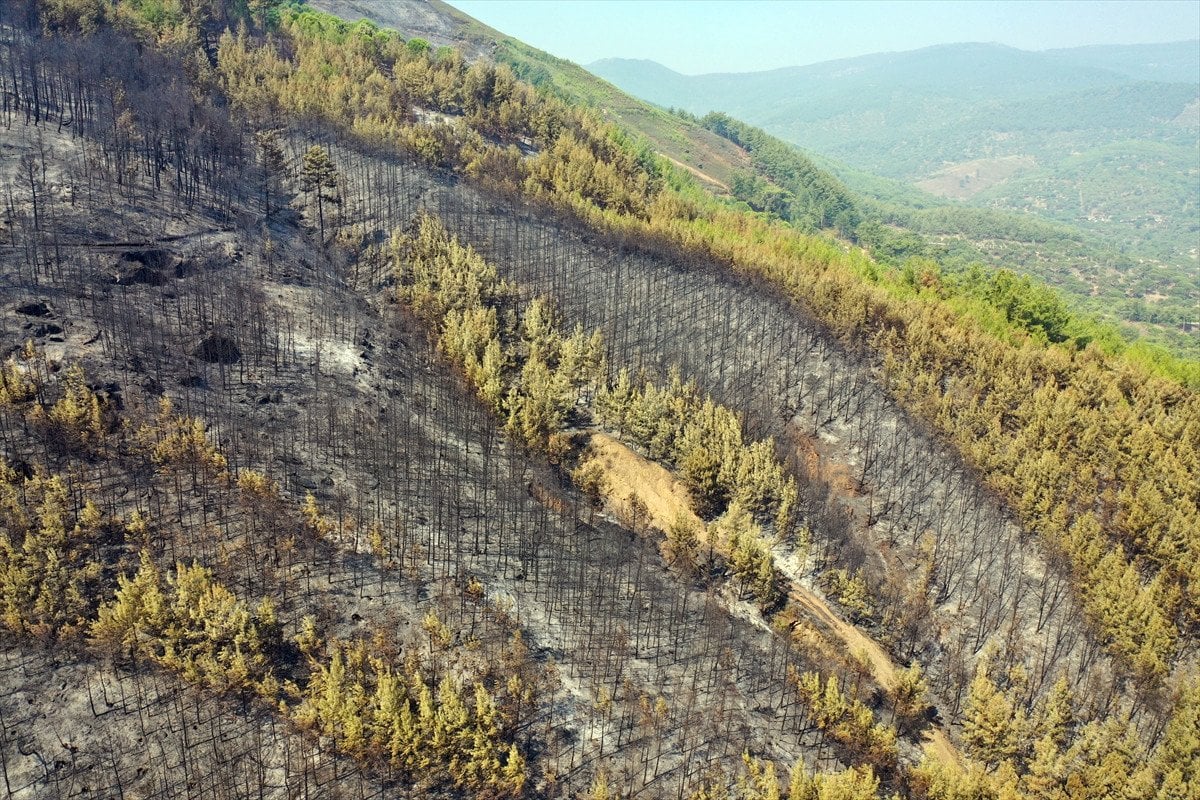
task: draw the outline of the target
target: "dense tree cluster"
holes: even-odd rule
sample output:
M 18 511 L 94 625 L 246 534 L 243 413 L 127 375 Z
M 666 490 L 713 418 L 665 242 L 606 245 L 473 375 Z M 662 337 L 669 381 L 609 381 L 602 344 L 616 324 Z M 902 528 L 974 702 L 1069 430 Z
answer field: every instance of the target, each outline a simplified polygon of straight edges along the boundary
M 108 652 L 147 659 L 180 673 L 188 682 L 222 691 L 249 689 L 271 697 L 279 689 L 271 663 L 282 645 L 280 627 L 271 601 L 265 598 L 254 610 L 214 578 L 211 571 L 198 564 L 178 564 L 164 577 L 147 552 L 142 550 L 140 567 L 134 577 L 120 576 L 114 600 L 101 606 L 90 633 L 97 646 Z
M 1026 719 L 1010 695 L 1020 692 L 1020 675 L 1006 677 L 1007 688 L 998 688 L 986 674 L 986 663 L 972 685 L 969 715 L 965 735 L 972 760 L 965 766 L 948 766 L 927 758 L 906 776 L 904 795 L 925 800 L 1110 800 L 1117 797 L 1168 800 L 1193 796 L 1200 785 L 1196 767 L 1200 741 L 1196 728 L 1200 694 L 1195 685 L 1186 687 L 1157 747 L 1148 752 L 1121 720 L 1111 719 L 1081 725 L 1072 717 L 1072 699 L 1065 683 L 1059 683 L 1037 708 L 1034 718 Z M 856 767 L 840 772 L 814 774 L 801 763 L 796 765 L 785 788 L 772 763 L 747 756 L 735 780 L 714 774 L 692 797 L 744 800 L 786 797 L 790 800 L 871 800 L 888 795 L 873 767 Z M 843 736 L 853 737 L 853 708 L 833 682 L 823 684 L 817 675 L 797 676 L 798 687 L 819 723 L 830 725 Z
M 394 236 L 389 248 L 401 298 L 439 329 L 438 348 L 465 373 L 482 399 L 506 421 L 507 430 L 528 448 L 551 449 L 551 437 L 563 430 L 579 401 L 581 392 L 595 383 L 602 365 L 599 333 L 588 335 L 579 327 L 568 335 L 561 334 L 549 304 L 537 298 L 520 307 L 514 288 L 499 279 L 495 269 L 470 248 L 462 245 L 432 216 L 421 216 L 411 237 Z
M 325 648 L 329 654 L 318 660 L 312 648 L 307 648 L 311 674 L 298 705 L 289 713 L 301 724 L 333 738 L 341 749 L 363 760 L 378 759 L 391 765 L 406 782 L 422 789 L 448 784 L 477 797 L 520 797 L 527 779 L 525 759 L 511 739 L 511 727 L 492 693 L 479 680 L 465 687 L 448 671 L 434 686 L 419 656 L 411 653 L 399 667 L 378 655 L 364 642 L 333 641 Z
M 565 103 L 540 96 L 530 85 L 516 80 L 508 67 L 479 62 L 468 66 L 454 50 L 433 50 L 419 40 L 406 41 L 363 20 L 352 25 L 327 15 L 306 10 L 284 12 L 279 28 L 293 46 L 293 59 L 284 58 L 271 44 L 259 45 L 242 33 L 221 38 L 218 65 L 224 90 L 247 114 L 268 126 L 278 125 L 283 115 L 328 121 L 367 140 L 388 142 L 435 164 L 454 167 L 497 186 L 634 216 L 643 217 L 659 180 L 654 165 L 621 145 L 613 129 Z M 520 146 L 535 151 L 530 158 L 523 157 Z
M 848 190 L 829 173 L 819 168 L 794 148 L 754 127 L 721 113 L 713 112 L 700 119 L 704 127 L 737 144 L 749 153 L 756 171 L 769 180 L 754 174 L 738 175 L 731 187 L 735 195 L 751 204 L 756 210 L 764 210 L 810 231 L 834 228 L 846 236 L 854 237 L 862 216 L 853 197 Z
M 662 389 L 647 379 L 636 389 L 627 371 L 621 370 L 612 385 L 599 391 L 594 404 L 598 421 L 623 435 L 654 458 L 678 469 L 702 515 L 718 516 L 734 503 L 754 515 L 759 521 L 772 524 L 777 538 L 790 539 L 794 534 L 797 489 L 795 479 L 785 473 L 776 459 L 774 441 L 767 439 L 746 443 L 741 422 L 735 413 L 703 396 L 692 383 L 684 383 L 677 370 Z
M 841 744 L 857 755 L 857 760 L 874 764 L 885 769 L 893 769 L 898 761 L 897 736 L 894 728 L 877 722 L 869 707 L 860 700 L 844 690 L 835 676 L 828 676 L 823 683 L 819 674 L 808 672 L 789 676 L 808 717 L 820 728 L 828 733 L 833 740 Z
M 165 472 L 190 473 L 194 485 L 203 478 L 224 480 L 228 478 L 226 458 L 208 438 L 203 421 L 196 417 L 176 413 L 170 399 L 164 396 L 160 400 L 156 415 L 152 422 L 140 425 L 137 430 L 137 438 L 144 452 L 148 453 L 154 465 Z
M 1192 596 L 1198 508 L 1193 478 L 1200 470 L 1196 457 L 1200 403 L 1195 392 L 1103 353 L 1095 344 L 1078 350 L 1042 346 L 1033 337 L 1007 341 L 986 331 L 973 317 L 956 314 L 938 301 L 935 290 L 906 301 L 891 297 L 882 288 L 826 266 L 847 259 L 811 240 L 800 248 L 775 236 L 770 250 L 756 243 L 762 223 L 731 217 L 728 224 L 742 235 L 713 237 L 710 244 L 749 271 L 771 277 L 849 338 L 881 352 L 887 385 L 904 404 L 937 427 L 1012 505 L 1028 529 L 1039 531 L 1049 549 L 1069 554 L 1082 599 L 1111 648 L 1136 675 L 1160 677 L 1173 656 L 1178 624 L 1194 634 L 1196 601 Z M 1124 625 L 1131 618 L 1148 624 Z
M 1192 796 L 1200 786 L 1195 767 L 1200 746 L 1195 724 L 1200 696 L 1194 681 L 1182 688 L 1173 713 L 1157 745 L 1149 750 L 1122 720 L 1115 718 L 1082 723 L 1074 715 L 1074 699 L 1065 681 L 1059 681 L 1028 716 L 1021 708 L 1026 677 L 1019 671 L 997 676 L 984 658 L 971 685 L 962 735 L 973 763 L 969 771 L 952 772 L 928 762 L 915 770 L 912 778 L 915 796 L 939 800 L 962 797 L 1014 797 L 1032 800 L 1105 799 L 1114 797 L 1167 799 Z
M 72 513 L 66 485 L 60 476 L 36 475 L 24 479 L 12 468 L 0 462 L 0 513 L 3 524 L 0 534 L 0 622 L 14 634 L 31 635 L 48 642 L 78 640 L 94 610 L 102 585 L 103 559 L 99 551 L 106 531 L 106 523 L 100 510 L 90 502 L 76 514 Z

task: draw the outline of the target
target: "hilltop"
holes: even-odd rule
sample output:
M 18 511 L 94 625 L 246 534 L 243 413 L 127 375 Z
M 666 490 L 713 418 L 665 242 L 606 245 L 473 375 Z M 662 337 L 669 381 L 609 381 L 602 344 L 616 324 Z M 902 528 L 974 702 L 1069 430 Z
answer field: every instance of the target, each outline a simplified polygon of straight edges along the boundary
M 560 59 L 495 30 L 466 15 L 441 0 L 396 0 L 383 3 L 360 0 L 318 0 L 310 5 L 351 20 L 368 19 L 381 26 L 426 39 L 436 45 L 454 46 L 470 57 L 481 55 L 510 66 L 519 77 L 574 103 L 584 104 L 628 131 L 644 138 L 650 146 L 701 180 L 711 190 L 727 194 L 733 174 L 750 168 L 750 161 L 744 151 L 694 123 L 683 121 L 599 79 L 575 63 Z

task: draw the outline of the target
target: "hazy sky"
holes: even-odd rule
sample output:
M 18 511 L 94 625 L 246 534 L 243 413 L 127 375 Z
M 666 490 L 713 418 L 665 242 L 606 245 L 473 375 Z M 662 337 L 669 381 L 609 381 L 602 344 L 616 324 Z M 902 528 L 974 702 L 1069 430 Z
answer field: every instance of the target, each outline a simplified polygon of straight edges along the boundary
M 649 58 L 685 74 L 772 69 L 884 51 L 905 50 L 951 42 L 996 42 L 1029 50 L 1097 44 L 1168 42 L 1200 38 L 1200 0 L 1027 0 L 1023 2 L 975 0 L 825 2 L 774 0 L 448 0 L 453 5 L 494 28 L 561 57 L 583 64 L 607 57 Z

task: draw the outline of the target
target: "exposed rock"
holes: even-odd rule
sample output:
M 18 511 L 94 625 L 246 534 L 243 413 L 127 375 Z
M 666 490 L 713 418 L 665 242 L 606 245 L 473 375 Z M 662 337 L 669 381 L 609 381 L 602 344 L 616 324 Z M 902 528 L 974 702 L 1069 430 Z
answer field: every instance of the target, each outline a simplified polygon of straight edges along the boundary
M 230 364 L 237 363 L 240 359 L 241 353 L 236 341 L 227 336 L 217 334 L 208 337 L 202 341 L 193 355 L 201 360 L 209 363 Z
M 124 406 L 121 385 L 117 382 L 104 382 L 102 383 L 95 383 L 90 385 L 91 390 L 99 397 L 104 404 L 118 411 L 123 410 Z
M 122 254 L 113 267 L 109 282 L 119 285 L 140 284 L 159 286 L 165 282 L 168 273 L 178 274 L 180 259 L 170 251 L 163 249 L 130 250 Z
M 43 317 L 51 316 L 51 311 L 45 302 L 41 301 L 32 301 L 16 306 L 14 310 L 18 313 L 28 316 Z
M 321 487 L 317 479 L 313 477 L 309 474 L 293 473 L 291 477 L 298 486 L 307 490 L 316 490 Z
M 49 336 L 56 336 L 63 333 L 63 328 L 55 323 L 43 323 L 32 328 L 31 333 L 35 338 L 39 338 Z

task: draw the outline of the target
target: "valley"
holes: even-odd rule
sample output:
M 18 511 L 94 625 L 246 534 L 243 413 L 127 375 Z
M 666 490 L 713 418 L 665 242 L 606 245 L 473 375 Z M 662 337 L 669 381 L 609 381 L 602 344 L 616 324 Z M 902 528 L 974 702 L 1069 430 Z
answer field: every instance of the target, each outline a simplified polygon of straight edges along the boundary
M 951 230 L 980 249 L 968 257 L 996 265 L 1018 266 L 1061 290 L 1077 307 L 1108 320 L 1124 320 L 1129 337 L 1140 331 L 1193 358 L 1197 343 L 1180 328 L 1195 307 L 1195 185 L 1200 172 L 1196 117 L 1198 47 L 1193 42 L 1031 53 L 994 44 L 949 45 L 750 74 L 679 75 L 654 62 L 607 60 L 589 66 L 595 74 L 643 99 L 691 114 L 723 112 L 757 126 L 818 158 L 851 189 L 893 207 L 889 214 L 907 228 L 922 229 L 909 215 L 935 209 L 939 217 L 962 219 L 947 230 L 926 230 L 939 239 Z M 1074 239 L 1082 239 L 1090 252 L 1080 260 L 1080 246 L 1057 248 L 1040 236 L 1037 254 L 1014 241 L 995 247 L 1020 219 L 1051 222 Z M 1074 263 L 1082 282 L 1064 279 L 1062 264 Z M 1104 285 L 1104 302 L 1092 302 L 1086 287 Z M 1145 297 L 1159 293 L 1167 300 L 1146 305 Z

